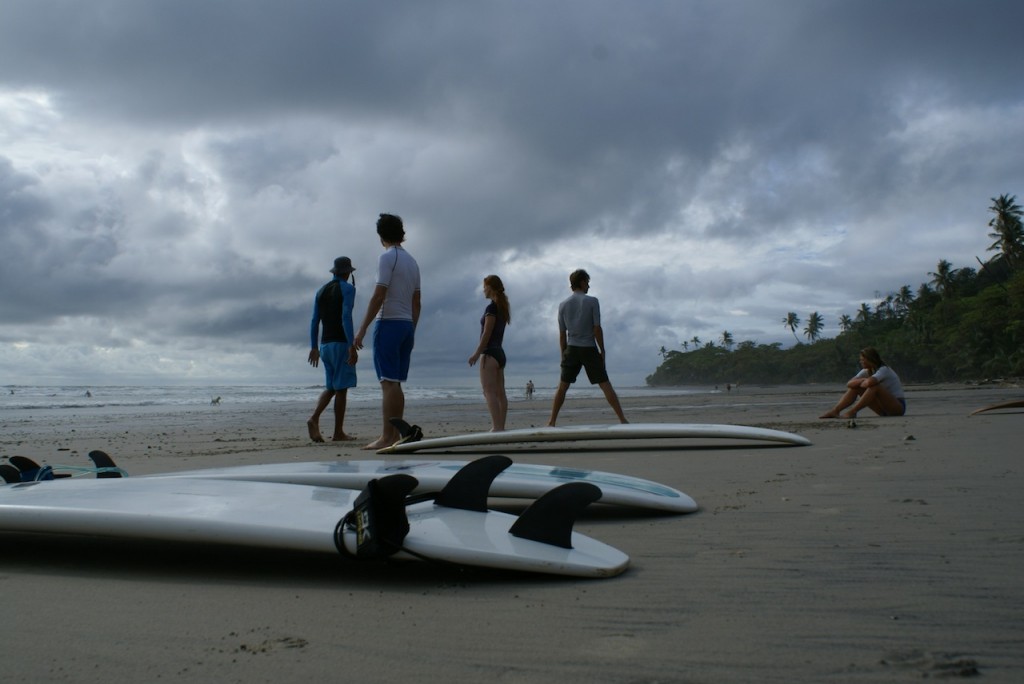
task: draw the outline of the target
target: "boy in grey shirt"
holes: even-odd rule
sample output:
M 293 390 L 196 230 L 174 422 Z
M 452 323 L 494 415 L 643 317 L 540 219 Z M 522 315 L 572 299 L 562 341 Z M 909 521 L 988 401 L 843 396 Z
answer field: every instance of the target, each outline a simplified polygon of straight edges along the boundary
M 621 423 L 628 423 L 616 393 L 608 378 L 605 361 L 606 352 L 600 320 L 600 307 L 598 299 L 588 295 L 590 276 L 585 270 L 579 269 L 570 274 L 569 280 L 573 294 L 559 305 L 558 318 L 560 336 L 561 360 L 560 381 L 553 400 L 552 410 L 548 426 L 554 427 L 569 386 L 577 380 L 580 370 L 585 369 L 590 383 L 598 385 Z

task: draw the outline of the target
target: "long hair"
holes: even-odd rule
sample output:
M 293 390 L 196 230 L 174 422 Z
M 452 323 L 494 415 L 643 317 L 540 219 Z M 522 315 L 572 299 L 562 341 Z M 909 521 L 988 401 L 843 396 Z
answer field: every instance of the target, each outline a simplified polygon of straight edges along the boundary
M 485 277 L 483 282 L 490 289 L 493 294 L 499 317 L 504 320 L 506 324 L 511 322 L 510 304 L 505 292 L 505 288 L 499 276 L 491 274 Z
M 876 348 L 872 347 L 866 347 L 860 352 L 872 366 L 876 371 L 880 368 L 886 365 Z

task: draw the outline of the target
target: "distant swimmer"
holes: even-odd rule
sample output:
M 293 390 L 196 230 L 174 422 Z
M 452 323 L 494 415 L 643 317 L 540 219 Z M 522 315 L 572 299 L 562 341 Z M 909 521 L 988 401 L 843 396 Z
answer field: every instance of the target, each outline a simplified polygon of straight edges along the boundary
M 221 398 L 222 397 L 218 396 L 211 400 L 211 405 L 219 405 L 221 402 Z
M 87 390 L 84 396 L 87 397 L 92 397 L 91 391 Z

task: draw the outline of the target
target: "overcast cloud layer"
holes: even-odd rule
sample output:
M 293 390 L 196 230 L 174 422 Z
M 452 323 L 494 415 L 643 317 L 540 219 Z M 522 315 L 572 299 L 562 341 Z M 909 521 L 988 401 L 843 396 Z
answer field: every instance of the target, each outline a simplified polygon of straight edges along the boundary
M 483 275 L 500 274 L 513 304 L 513 322 L 506 336 L 509 384 L 556 382 L 558 354 L 555 314 L 573 268 L 586 267 L 601 301 L 613 384 L 639 384 L 661 362 L 657 351 L 694 339 L 794 343 L 782 320 L 788 312 L 823 314 L 828 337 L 838 333 L 838 317 L 910 284 L 915 289 L 942 258 L 959 268 L 987 258 L 990 197 L 1024 193 L 1023 4 L 1017 0 L 810 0 L 403 2 L 220 0 L 0 0 L 0 384 L 319 383 L 322 376 L 306 364 L 312 297 L 337 255 L 350 255 L 357 266 L 358 312 L 365 310 L 380 249 L 373 224 L 382 210 L 402 215 L 422 272 L 424 308 L 410 382 L 419 385 L 476 382 L 466 363 L 479 335 Z M 360 385 L 375 385 L 369 358 L 360 363 Z

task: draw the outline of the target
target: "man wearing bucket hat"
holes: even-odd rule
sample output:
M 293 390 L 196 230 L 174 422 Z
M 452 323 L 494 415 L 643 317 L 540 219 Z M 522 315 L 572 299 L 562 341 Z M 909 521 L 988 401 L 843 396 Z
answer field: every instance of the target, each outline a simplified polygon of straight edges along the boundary
M 347 406 L 347 390 L 358 385 L 354 360 L 350 358 L 351 343 L 354 338 L 352 313 L 355 296 L 354 277 L 348 282 L 355 269 L 349 257 L 343 256 L 335 259 L 331 272 L 335 277 L 319 289 L 315 297 L 310 332 L 311 349 L 308 358 L 309 364 L 316 368 L 322 359 L 325 372 L 325 389 L 320 395 L 313 413 L 307 421 L 309 436 L 315 442 L 324 442 L 319 427 L 319 418 L 333 398 L 335 406 L 335 425 L 331 441 L 339 441 L 355 439 L 344 432 L 344 419 Z

